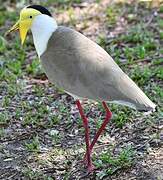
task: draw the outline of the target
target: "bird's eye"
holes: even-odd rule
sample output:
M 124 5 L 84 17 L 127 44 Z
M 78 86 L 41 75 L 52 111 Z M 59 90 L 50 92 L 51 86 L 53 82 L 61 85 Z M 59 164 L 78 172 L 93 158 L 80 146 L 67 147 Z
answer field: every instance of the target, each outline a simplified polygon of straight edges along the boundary
M 28 17 L 31 18 L 32 18 L 32 16 Z

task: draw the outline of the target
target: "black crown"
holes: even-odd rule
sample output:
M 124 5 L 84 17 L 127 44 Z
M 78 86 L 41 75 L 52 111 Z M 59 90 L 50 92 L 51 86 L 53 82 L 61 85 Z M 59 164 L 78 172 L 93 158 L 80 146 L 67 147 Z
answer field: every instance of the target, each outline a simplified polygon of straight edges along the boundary
M 31 5 L 26 8 L 31 8 L 35 9 L 39 11 L 43 14 L 45 14 L 49 16 L 52 16 L 50 12 L 44 7 L 39 5 Z

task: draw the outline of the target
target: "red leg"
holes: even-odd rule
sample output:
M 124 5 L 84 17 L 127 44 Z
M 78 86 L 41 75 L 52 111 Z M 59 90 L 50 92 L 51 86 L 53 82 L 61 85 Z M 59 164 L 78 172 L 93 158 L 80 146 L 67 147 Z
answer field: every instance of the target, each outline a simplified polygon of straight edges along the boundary
M 79 112 L 83 121 L 83 123 L 85 130 L 85 134 L 86 150 L 86 156 L 88 168 L 89 173 L 90 172 L 92 172 L 94 168 L 91 160 L 91 156 L 90 145 L 90 141 L 89 132 L 88 121 L 85 115 L 84 114 L 81 104 L 79 100 L 78 101 L 77 99 L 76 104 L 79 110 Z
M 102 132 L 105 128 L 106 126 L 109 122 L 112 116 L 112 114 L 107 105 L 104 101 L 102 103 L 104 108 L 106 112 L 106 116 L 104 121 L 103 122 L 101 126 L 97 132 L 90 146 L 90 153 L 91 153 L 94 146 Z M 84 157 L 85 161 L 86 159 L 86 154 Z

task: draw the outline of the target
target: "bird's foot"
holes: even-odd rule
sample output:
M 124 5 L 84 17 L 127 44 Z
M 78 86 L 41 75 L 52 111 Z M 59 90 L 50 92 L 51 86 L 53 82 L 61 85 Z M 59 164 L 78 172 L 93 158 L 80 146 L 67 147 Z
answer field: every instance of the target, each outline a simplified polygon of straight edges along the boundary
M 93 171 L 94 173 L 95 167 L 91 162 L 91 164 L 87 166 L 87 170 L 88 174 L 92 173 Z
M 87 158 L 85 156 L 83 162 L 85 166 L 86 168 L 87 166 L 87 172 L 88 174 L 92 173 L 95 169 L 95 167 L 92 163 L 92 160 L 89 164 Z
M 93 172 L 94 172 L 95 168 L 96 169 L 94 165 L 93 165 L 91 161 L 91 164 L 88 164 L 88 162 L 86 158 L 83 159 L 85 160 L 81 160 L 77 162 L 85 165 L 84 166 L 87 170 L 87 174 L 86 172 L 87 175 Z
M 89 164 L 87 159 L 85 155 L 84 159 L 79 161 L 79 163 L 83 163 L 85 167 L 86 169 L 87 167 L 87 174 L 88 174 L 92 173 L 95 169 L 95 166 L 92 164 L 92 160 L 90 163 L 91 164 Z

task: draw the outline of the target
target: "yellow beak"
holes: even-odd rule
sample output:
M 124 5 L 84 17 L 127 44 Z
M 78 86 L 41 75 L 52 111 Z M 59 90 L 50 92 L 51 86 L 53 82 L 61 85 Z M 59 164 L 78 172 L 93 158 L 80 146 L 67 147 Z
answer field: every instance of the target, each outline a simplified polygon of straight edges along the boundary
M 21 44 L 23 45 L 26 38 L 27 33 L 30 27 L 28 21 L 27 22 L 25 21 L 20 21 L 19 26 L 20 37 L 21 39 Z
M 29 22 L 19 20 L 16 24 L 12 26 L 10 30 L 7 31 L 5 35 L 9 35 L 8 34 L 19 29 L 21 41 L 22 46 L 23 45 L 26 38 L 27 33 L 30 27 L 29 24 Z

